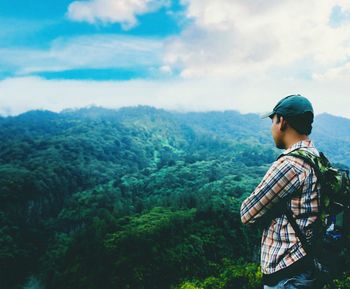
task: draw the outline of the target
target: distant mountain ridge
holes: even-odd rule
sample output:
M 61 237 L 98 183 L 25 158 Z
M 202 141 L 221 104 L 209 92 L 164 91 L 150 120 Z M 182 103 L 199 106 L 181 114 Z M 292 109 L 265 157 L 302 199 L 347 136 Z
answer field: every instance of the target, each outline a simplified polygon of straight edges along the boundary
M 74 119 L 78 118 L 100 120 L 107 119 L 126 124 L 128 126 L 137 126 L 141 127 L 146 125 L 156 127 L 165 124 L 165 119 L 174 129 L 178 125 L 186 126 L 204 134 L 209 134 L 217 138 L 225 140 L 234 139 L 244 140 L 244 139 L 263 144 L 269 144 L 273 145 L 270 133 L 270 119 L 262 120 L 258 114 L 242 114 L 234 110 L 220 111 L 196 112 L 183 112 L 169 111 L 148 106 L 137 106 L 135 107 L 126 107 L 118 109 L 111 109 L 99 107 L 90 107 L 78 109 L 68 109 L 58 113 L 45 110 L 36 110 L 27 112 L 14 117 L 6 117 L 0 119 L 0 123 L 11 121 L 24 123 L 29 121 L 43 125 L 43 123 L 52 120 L 65 118 Z M 315 117 L 311 138 L 319 149 L 329 156 L 332 161 L 345 164 L 350 164 L 350 119 L 329 114 L 323 113 Z M 171 127 L 168 127 L 168 134 L 171 134 Z

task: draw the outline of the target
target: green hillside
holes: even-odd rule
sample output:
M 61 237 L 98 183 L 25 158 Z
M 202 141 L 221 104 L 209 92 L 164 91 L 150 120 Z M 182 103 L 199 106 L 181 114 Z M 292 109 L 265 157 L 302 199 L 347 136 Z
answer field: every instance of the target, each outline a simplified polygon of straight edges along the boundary
M 57 114 L 49 111 L 33 111 L 14 117 L 0 118 L 0 267 L 1 288 L 89 289 L 120 288 L 160 288 L 260 288 L 260 276 L 258 267 L 260 228 L 244 228 L 240 223 L 239 210 L 241 202 L 256 186 L 278 154 L 270 135 L 270 120 L 261 120 L 258 115 L 251 114 L 243 115 L 235 111 L 195 113 L 178 113 L 142 106 L 115 110 L 94 107 L 77 110 L 67 110 Z M 350 136 L 349 132 L 350 120 L 328 115 L 320 115 L 315 120 L 313 138 L 317 146 L 328 155 L 331 160 L 347 167 L 350 162 Z

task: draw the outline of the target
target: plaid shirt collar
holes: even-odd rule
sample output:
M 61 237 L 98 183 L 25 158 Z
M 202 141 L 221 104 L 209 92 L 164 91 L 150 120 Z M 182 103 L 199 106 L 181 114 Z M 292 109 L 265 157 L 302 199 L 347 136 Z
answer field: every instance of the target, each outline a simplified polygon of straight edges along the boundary
M 315 149 L 315 148 L 311 140 L 309 139 L 305 140 L 302 140 L 294 144 L 289 148 L 282 153 L 282 155 L 285 155 L 291 152 L 301 148 L 309 148 Z

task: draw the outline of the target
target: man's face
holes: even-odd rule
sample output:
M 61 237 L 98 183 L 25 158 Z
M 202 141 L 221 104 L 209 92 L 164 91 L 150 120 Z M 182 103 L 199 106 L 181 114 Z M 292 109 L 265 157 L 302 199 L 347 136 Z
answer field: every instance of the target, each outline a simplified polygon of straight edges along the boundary
M 280 149 L 284 149 L 285 147 L 283 140 L 283 132 L 281 128 L 282 124 L 282 117 L 278 122 L 278 118 L 276 114 L 273 116 L 271 120 L 272 120 L 271 130 L 272 136 L 274 140 L 276 147 Z

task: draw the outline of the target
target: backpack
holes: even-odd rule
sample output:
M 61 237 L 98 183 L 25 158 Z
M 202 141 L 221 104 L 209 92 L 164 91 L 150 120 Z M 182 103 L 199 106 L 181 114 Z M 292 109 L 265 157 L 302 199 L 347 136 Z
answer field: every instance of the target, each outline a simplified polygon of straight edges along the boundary
M 320 210 L 317 221 L 314 228 L 314 233 L 311 239 L 302 233 L 294 218 L 289 208 L 286 214 L 288 219 L 301 242 L 307 254 L 312 256 L 315 262 L 316 269 L 323 275 L 329 274 L 330 278 L 337 274 L 347 261 L 345 255 L 349 255 L 347 238 L 349 238 L 350 226 L 350 188 L 349 171 L 337 168 L 332 165 L 322 152 L 317 156 L 306 150 L 299 149 L 286 154 L 289 156 L 300 158 L 310 165 L 314 170 L 321 187 L 320 195 Z

